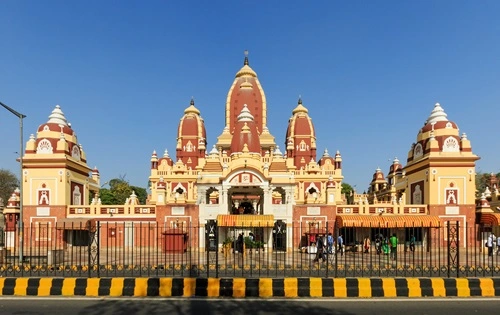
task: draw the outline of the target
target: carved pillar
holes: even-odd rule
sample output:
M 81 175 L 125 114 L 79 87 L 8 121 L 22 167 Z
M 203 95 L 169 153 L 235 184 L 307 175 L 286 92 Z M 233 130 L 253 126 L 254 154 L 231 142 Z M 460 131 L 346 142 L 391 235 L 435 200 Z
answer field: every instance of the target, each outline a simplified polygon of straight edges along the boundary
M 207 187 L 197 186 L 197 194 L 196 199 L 197 204 L 205 204 L 206 202 L 207 195 L 206 197 L 207 190 Z
M 272 209 L 272 194 L 274 187 L 270 186 L 265 186 L 264 188 L 263 186 L 264 194 L 264 208 L 262 212 L 261 210 L 261 214 L 270 214 Z
M 230 212 L 230 208 L 228 205 L 228 198 L 229 200 L 228 192 L 228 188 L 226 187 L 221 186 L 220 189 L 220 203 L 222 208 L 229 212 Z

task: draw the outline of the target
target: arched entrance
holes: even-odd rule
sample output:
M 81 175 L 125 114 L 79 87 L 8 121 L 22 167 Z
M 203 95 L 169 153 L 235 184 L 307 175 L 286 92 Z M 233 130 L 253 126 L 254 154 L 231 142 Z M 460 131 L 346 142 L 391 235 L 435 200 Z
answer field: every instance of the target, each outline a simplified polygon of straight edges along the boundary
M 243 170 L 230 175 L 227 180 L 223 182 L 223 186 L 227 187 L 227 198 L 228 214 L 264 214 L 264 204 L 271 200 L 265 200 L 266 198 L 270 199 L 272 197 L 268 194 L 266 195 L 265 187 L 268 187 L 268 182 L 261 176 L 263 175 L 252 170 Z

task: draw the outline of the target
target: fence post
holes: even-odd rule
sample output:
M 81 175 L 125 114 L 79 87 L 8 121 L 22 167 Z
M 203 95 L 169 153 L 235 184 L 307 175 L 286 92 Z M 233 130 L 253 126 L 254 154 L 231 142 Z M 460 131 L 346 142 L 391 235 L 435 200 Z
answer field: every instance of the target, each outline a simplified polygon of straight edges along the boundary
M 453 266 L 456 270 L 456 277 L 460 276 L 459 275 L 459 240 L 459 221 L 457 221 L 453 224 L 451 221 L 447 221 L 447 241 L 448 239 L 447 246 L 448 251 L 447 274 L 449 279 L 451 276 L 451 269 Z
M 324 236 L 324 237 L 326 240 L 326 248 L 324 245 L 323 250 L 323 258 L 325 257 L 327 258 L 326 265 L 326 278 L 328 278 L 329 268 L 329 262 L 332 256 L 329 251 L 328 236 L 329 231 L 328 220 L 326 220 L 326 230 Z
M 215 238 L 216 242 L 215 246 L 216 246 L 215 254 L 216 254 L 215 258 L 215 262 L 216 278 L 219 278 L 219 265 L 218 261 L 219 255 L 219 249 L 218 245 L 219 239 L 219 228 L 216 220 L 215 222 Z
M 92 277 L 92 271 L 94 268 L 94 266 L 97 266 L 97 278 L 100 274 L 99 259 L 99 240 L 100 222 L 96 221 L 94 226 L 91 222 L 88 227 L 89 238 L 88 251 L 88 274 L 89 278 Z
M 340 229 L 335 222 L 333 228 L 334 246 L 336 247 L 335 249 L 334 260 L 335 258 L 334 264 L 335 262 L 334 269 L 334 277 L 337 278 L 338 274 L 338 255 L 340 250 L 341 252 L 341 248 L 338 243 L 338 237 L 340 232 L 339 229 Z

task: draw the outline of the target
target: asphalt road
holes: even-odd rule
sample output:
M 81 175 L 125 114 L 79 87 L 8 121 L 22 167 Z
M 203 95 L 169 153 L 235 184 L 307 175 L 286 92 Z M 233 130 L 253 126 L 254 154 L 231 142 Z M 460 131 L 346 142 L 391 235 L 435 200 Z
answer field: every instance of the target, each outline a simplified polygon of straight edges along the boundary
M 496 314 L 500 308 L 500 299 L 496 298 L 488 299 L 458 299 L 454 298 L 440 299 L 410 299 L 406 298 L 394 299 L 298 299 L 294 300 L 274 299 L 175 299 L 149 298 L 119 298 L 115 299 L 107 298 L 102 299 L 86 298 L 20 298 L 0 297 L 0 315 L 14 315 L 55 314 L 59 315 L 72 314 L 98 315 L 111 314 L 125 314 L 129 315 L 138 314 L 205 314 L 250 314 L 254 315 L 273 314 L 298 314 L 319 315 L 332 314 L 336 315 L 369 314 L 441 315 L 446 314 L 460 315 L 481 314 Z

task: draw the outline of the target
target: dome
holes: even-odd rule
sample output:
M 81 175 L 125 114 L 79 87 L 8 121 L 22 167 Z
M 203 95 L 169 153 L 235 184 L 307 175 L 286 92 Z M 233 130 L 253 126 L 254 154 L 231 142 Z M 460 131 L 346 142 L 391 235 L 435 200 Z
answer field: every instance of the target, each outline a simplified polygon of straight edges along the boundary
M 194 99 L 191 99 L 190 106 L 185 109 L 184 114 L 195 114 L 200 115 L 200 111 L 194 106 Z
M 178 131 L 178 138 L 189 136 L 199 137 L 205 139 L 206 139 L 206 132 L 204 122 L 200 115 L 200 111 L 194 106 L 194 100 L 192 99 L 189 106 L 185 109 L 183 117 L 180 120 Z M 196 145 L 199 143 L 196 141 Z
M 383 173 L 380 168 L 377 168 L 374 174 L 373 175 L 372 182 L 378 182 L 385 181 L 385 177 Z
M 68 124 L 64 114 L 61 109 L 59 105 L 56 105 L 54 110 L 52 112 L 47 123 L 52 123 L 54 124 L 68 126 Z
M 458 130 L 458 126 L 453 122 L 447 119 L 447 115 L 444 110 L 439 103 L 436 103 L 431 113 L 426 121 L 424 126 L 421 130 L 421 132 L 428 132 L 434 130 L 449 129 L 453 129 Z
M 311 119 L 308 114 L 308 110 L 302 105 L 302 101 L 299 97 L 298 105 L 292 112 L 292 116 L 289 121 L 286 137 L 287 141 L 291 137 L 298 136 L 296 135 L 305 136 L 310 136 L 315 137 L 315 132 L 313 124 Z
M 299 98 L 297 107 L 292 111 L 292 113 L 293 115 L 298 113 L 302 113 L 307 114 L 308 112 L 307 108 L 306 108 L 302 105 L 302 101 L 301 98 Z
M 247 76 L 253 77 L 257 77 L 257 75 L 253 69 L 249 66 L 248 53 L 248 51 L 245 51 L 245 55 L 244 64 L 242 68 L 237 72 L 236 77 L 237 78 Z
M 166 161 L 167 165 L 172 166 L 173 166 L 173 161 L 170 156 L 167 149 L 165 149 L 164 152 L 163 156 L 158 160 L 158 164 L 161 165 L 162 163 L 162 161 Z
M 334 167 L 335 163 L 335 161 L 333 157 L 329 154 L 328 149 L 325 149 L 323 154 L 318 163 L 321 166 L 329 166 Z
M 393 162 L 390 167 L 388 175 L 394 174 L 399 172 L 402 171 L 403 167 L 398 158 L 396 157 L 393 161 Z
M 412 147 L 413 152 L 410 153 L 413 158 L 417 159 L 429 152 L 429 147 L 432 141 L 436 141 L 433 150 L 436 150 L 444 152 L 459 152 L 461 149 L 461 138 L 459 135 L 459 129 L 456 123 L 448 120 L 447 115 L 442 107 L 439 103 L 435 103 L 434 107 L 426 121 L 425 125 L 420 129 L 417 136 L 417 140 L 414 147 Z
M 33 153 L 64 153 L 85 161 L 85 157 L 82 154 L 82 150 L 79 144 L 75 133 L 70 124 L 67 120 L 60 106 L 56 105 L 49 116 L 47 122 L 39 126 L 37 130 L 36 137 L 30 137 L 30 141 L 34 141 L 34 150 L 27 147 L 26 152 Z M 58 145 L 62 140 L 63 146 Z
M 37 131 L 39 132 L 46 131 L 61 132 L 69 136 L 73 136 L 74 132 L 71 127 L 66 118 L 59 105 L 56 105 L 54 109 L 51 113 L 47 122 L 39 126 Z

